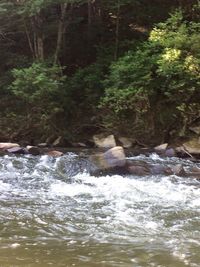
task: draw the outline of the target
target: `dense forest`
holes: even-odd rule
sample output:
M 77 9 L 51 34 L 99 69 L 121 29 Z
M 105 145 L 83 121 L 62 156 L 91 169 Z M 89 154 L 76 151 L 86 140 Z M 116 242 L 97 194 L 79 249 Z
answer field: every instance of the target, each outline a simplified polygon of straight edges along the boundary
M 0 141 L 15 140 L 13 141 L 26 140 L 30 143 L 55 140 L 57 136 L 62 136 L 69 140 L 85 140 L 94 134 L 103 132 L 132 137 L 144 143 L 157 143 L 188 136 L 190 127 L 200 125 L 200 2 L 196 0 L 43 0 L 0 0 L 0 50 L 1 54 L 0 69 Z

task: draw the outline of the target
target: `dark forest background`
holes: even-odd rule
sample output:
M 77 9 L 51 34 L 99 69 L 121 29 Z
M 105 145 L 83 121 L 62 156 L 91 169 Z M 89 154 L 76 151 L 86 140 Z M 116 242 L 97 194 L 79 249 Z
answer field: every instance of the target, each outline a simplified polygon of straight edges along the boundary
M 187 136 L 189 132 L 189 127 L 200 125 L 200 2 L 193 0 L 59 0 L 0 0 L 0 141 L 11 141 L 26 140 L 33 143 L 54 140 L 57 136 L 62 136 L 69 140 L 84 140 L 96 133 L 105 132 L 128 136 L 136 138 L 142 142 L 153 143 L 163 142 Z

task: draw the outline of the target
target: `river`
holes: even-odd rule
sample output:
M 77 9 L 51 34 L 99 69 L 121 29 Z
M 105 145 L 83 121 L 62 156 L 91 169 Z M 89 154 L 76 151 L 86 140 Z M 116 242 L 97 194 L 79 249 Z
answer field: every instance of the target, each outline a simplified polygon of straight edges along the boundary
M 191 178 L 182 178 L 175 176 L 150 176 L 142 177 L 117 175 L 96 177 L 89 175 L 87 158 L 70 152 L 59 158 L 53 158 L 46 156 L 7 156 L 0 157 L 0 267 L 45 267 L 49 266 L 60 267 L 76 266 L 83 267 L 200 267 L 200 182 Z M 129 158 L 134 160 L 135 158 L 169 165 L 182 162 L 186 165 L 195 164 L 188 161 L 174 158 L 170 159 L 163 159 L 154 154 L 149 157 L 141 156 Z

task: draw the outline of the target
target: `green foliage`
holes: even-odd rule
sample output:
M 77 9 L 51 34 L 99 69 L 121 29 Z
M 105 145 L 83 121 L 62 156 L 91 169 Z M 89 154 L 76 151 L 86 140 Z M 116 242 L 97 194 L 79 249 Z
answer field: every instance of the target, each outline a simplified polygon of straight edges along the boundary
M 80 122 L 78 128 L 76 123 L 81 121 L 81 125 L 87 125 L 95 128 L 95 123 L 99 117 L 98 112 L 99 112 L 97 108 L 99 101 L 100 97 L 102 96 L 104 91 L 102 82 L 104 79 L 104 74 L 106 66 L 103 64 L 96 63 L 81 69 L 77 70 L 74 75 L 67 80 L 66 85 L 66 94 L 67 98 L 66 99 L 65 104 L 69 109 L 70 116 L 68 116 L 68 122 L 71 126 L 71 130 L 76 132 L 76 133 L 80 131 Z
M 55 65 L 53 66 L 49 66 L 44 63 L 33 63 L 30 67 L 18 69 L 13 69 L 12 73 L 14 79 L 10 87 L 11 92 L 15 95 L 20 102 L 20 106 L 24 104 L 22 111 L 24 113 L 26 124 L 33 128 L 38 133 L 49 134 L 55 130 L 55 126 L 58 120 L 60 115 L 64 116 L 64 106 L 63 97 L 65 97 L 64 87 L 64 83 L 66 79 L 62 74 L 62 71 L 60 67 Z
M 14 94 L 23 100 L 28 103 L 36 103 L 46 101 L 46 99 L 58 93 L 63 84 L 65 77 L 61 75 L 61 71 L 60 67 L 54 65 L 49 67 L 42 63 L 33 63 L 30 67 L 26 68 L 18 69 L 13 69 L 12 73 L 13 73 L 14 80 L 10 88 Z
M 106 91 L 101 103 L 101 107 L 106 110 L 110 110 L 114 114 L 111 118 L 113 125 L 117 117 L 129 116 L 128 125 L 135 125 L 135 127 L 141 126 L 140 121 L 143 125 L 149 125 L 149 118 L 151 118 L 151 130 L 155 130 L 155 127 L 164 128 L 168 127 L 165 123 L 173 124 L 174 119 L 179 119 L 180 124 L 175 125 L 181 127 L 185 121 L 187 115 L 187 123 L 190 123 L 199 116 L 199 112 L 190 112 L 191 116 L 188 116 L 188 110 L 199 104 L 200 66 L 200 38 L 199 40 L 200 23 L 185 21 L 182 13 L 179 11 L 169 18 L 166 22 L 158 24 L 151 32 L 148 41 L 137 49 L 130 51 L 116 62 L 111 65 L 110 73 L 105 83 Z M 166 117 L 166 112 L 170 112 L 167 108 L 171 107 L 171 113 L 167 117 L 167 121 L 163 121 L 162 117 Z M 154 122 L 152 126 L 152 115 L 154 112 Z M 143 133 L 145 128 L 140 128 Z
M 197 0 L 184 1 L 180 1 L 118 0 L 101 1 L 73 0 L 0 0 L 0 49 L 1 53 L 0 74 L 0 124 L 3 120 L 2 129 L 16 130 L 18 125 L 22 125 L 23 130 L 27 128 L 27 133 L 51 135 L 52 132 L 69 131 L 73 134 L 78 132 L 81 134 L 85 133 L 84 125 L 89 125 L 90 129 L 101 129 L 102 125 L 101 117 L 109 131 L 124 131 L 129 127 L 131 136 L 133 131 L 139 133 L 144 130 L 144 134 L 163 130 L 169 122 L 170 126 L 173 121 L 180 120 L 178 127 L 189 123 L 199 116 L 199 64 L 200 52 L 199 45 L 200 41 L 199 28 L 199 5 L 192 6 Z M 149 30 L 155 23 L 165 20 L 169 12 L 180 6 L 187 12 L 186 16 L 180 12 L 173 15 L 166 21 L 158 24 L 151 32 L 148 42 L 147 40 Z M 61 67 L 51 65 L 52 61 L 59 62 Z M 121 56 L 118 61 L 113 62 L 113 54 L 115 59 Z M 100 104 L 101 112 L 97 109 Z

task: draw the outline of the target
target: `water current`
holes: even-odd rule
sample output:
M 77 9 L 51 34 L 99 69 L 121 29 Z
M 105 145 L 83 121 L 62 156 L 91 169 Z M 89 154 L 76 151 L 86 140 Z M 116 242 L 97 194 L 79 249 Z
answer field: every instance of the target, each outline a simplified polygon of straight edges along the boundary
M 45 267 L 49 266 L 60 267 L 76 266 L 81 267 L 184 267 L 200 267 L 200 182 L 189 177 L 183 178 L 175 176 L 148 176 L 144 177 L 115 175 L 96 177 L 89 175 L 88 170 L 89 163 L 86 158 L 74 153 L 67 153 L 62 157 L 57 159 L 46 156 L 4 156 L 0 158 L 0 267 Z M 157 162 L 169 165 L 182 162 L 186 167 L 195 164 L 188 161 L 174 158 L 170 159 L 162 159 L 153 153 L 150 157 L 141 156 L 129 158 L 132 160 L 141 159 L 152 163 Z

